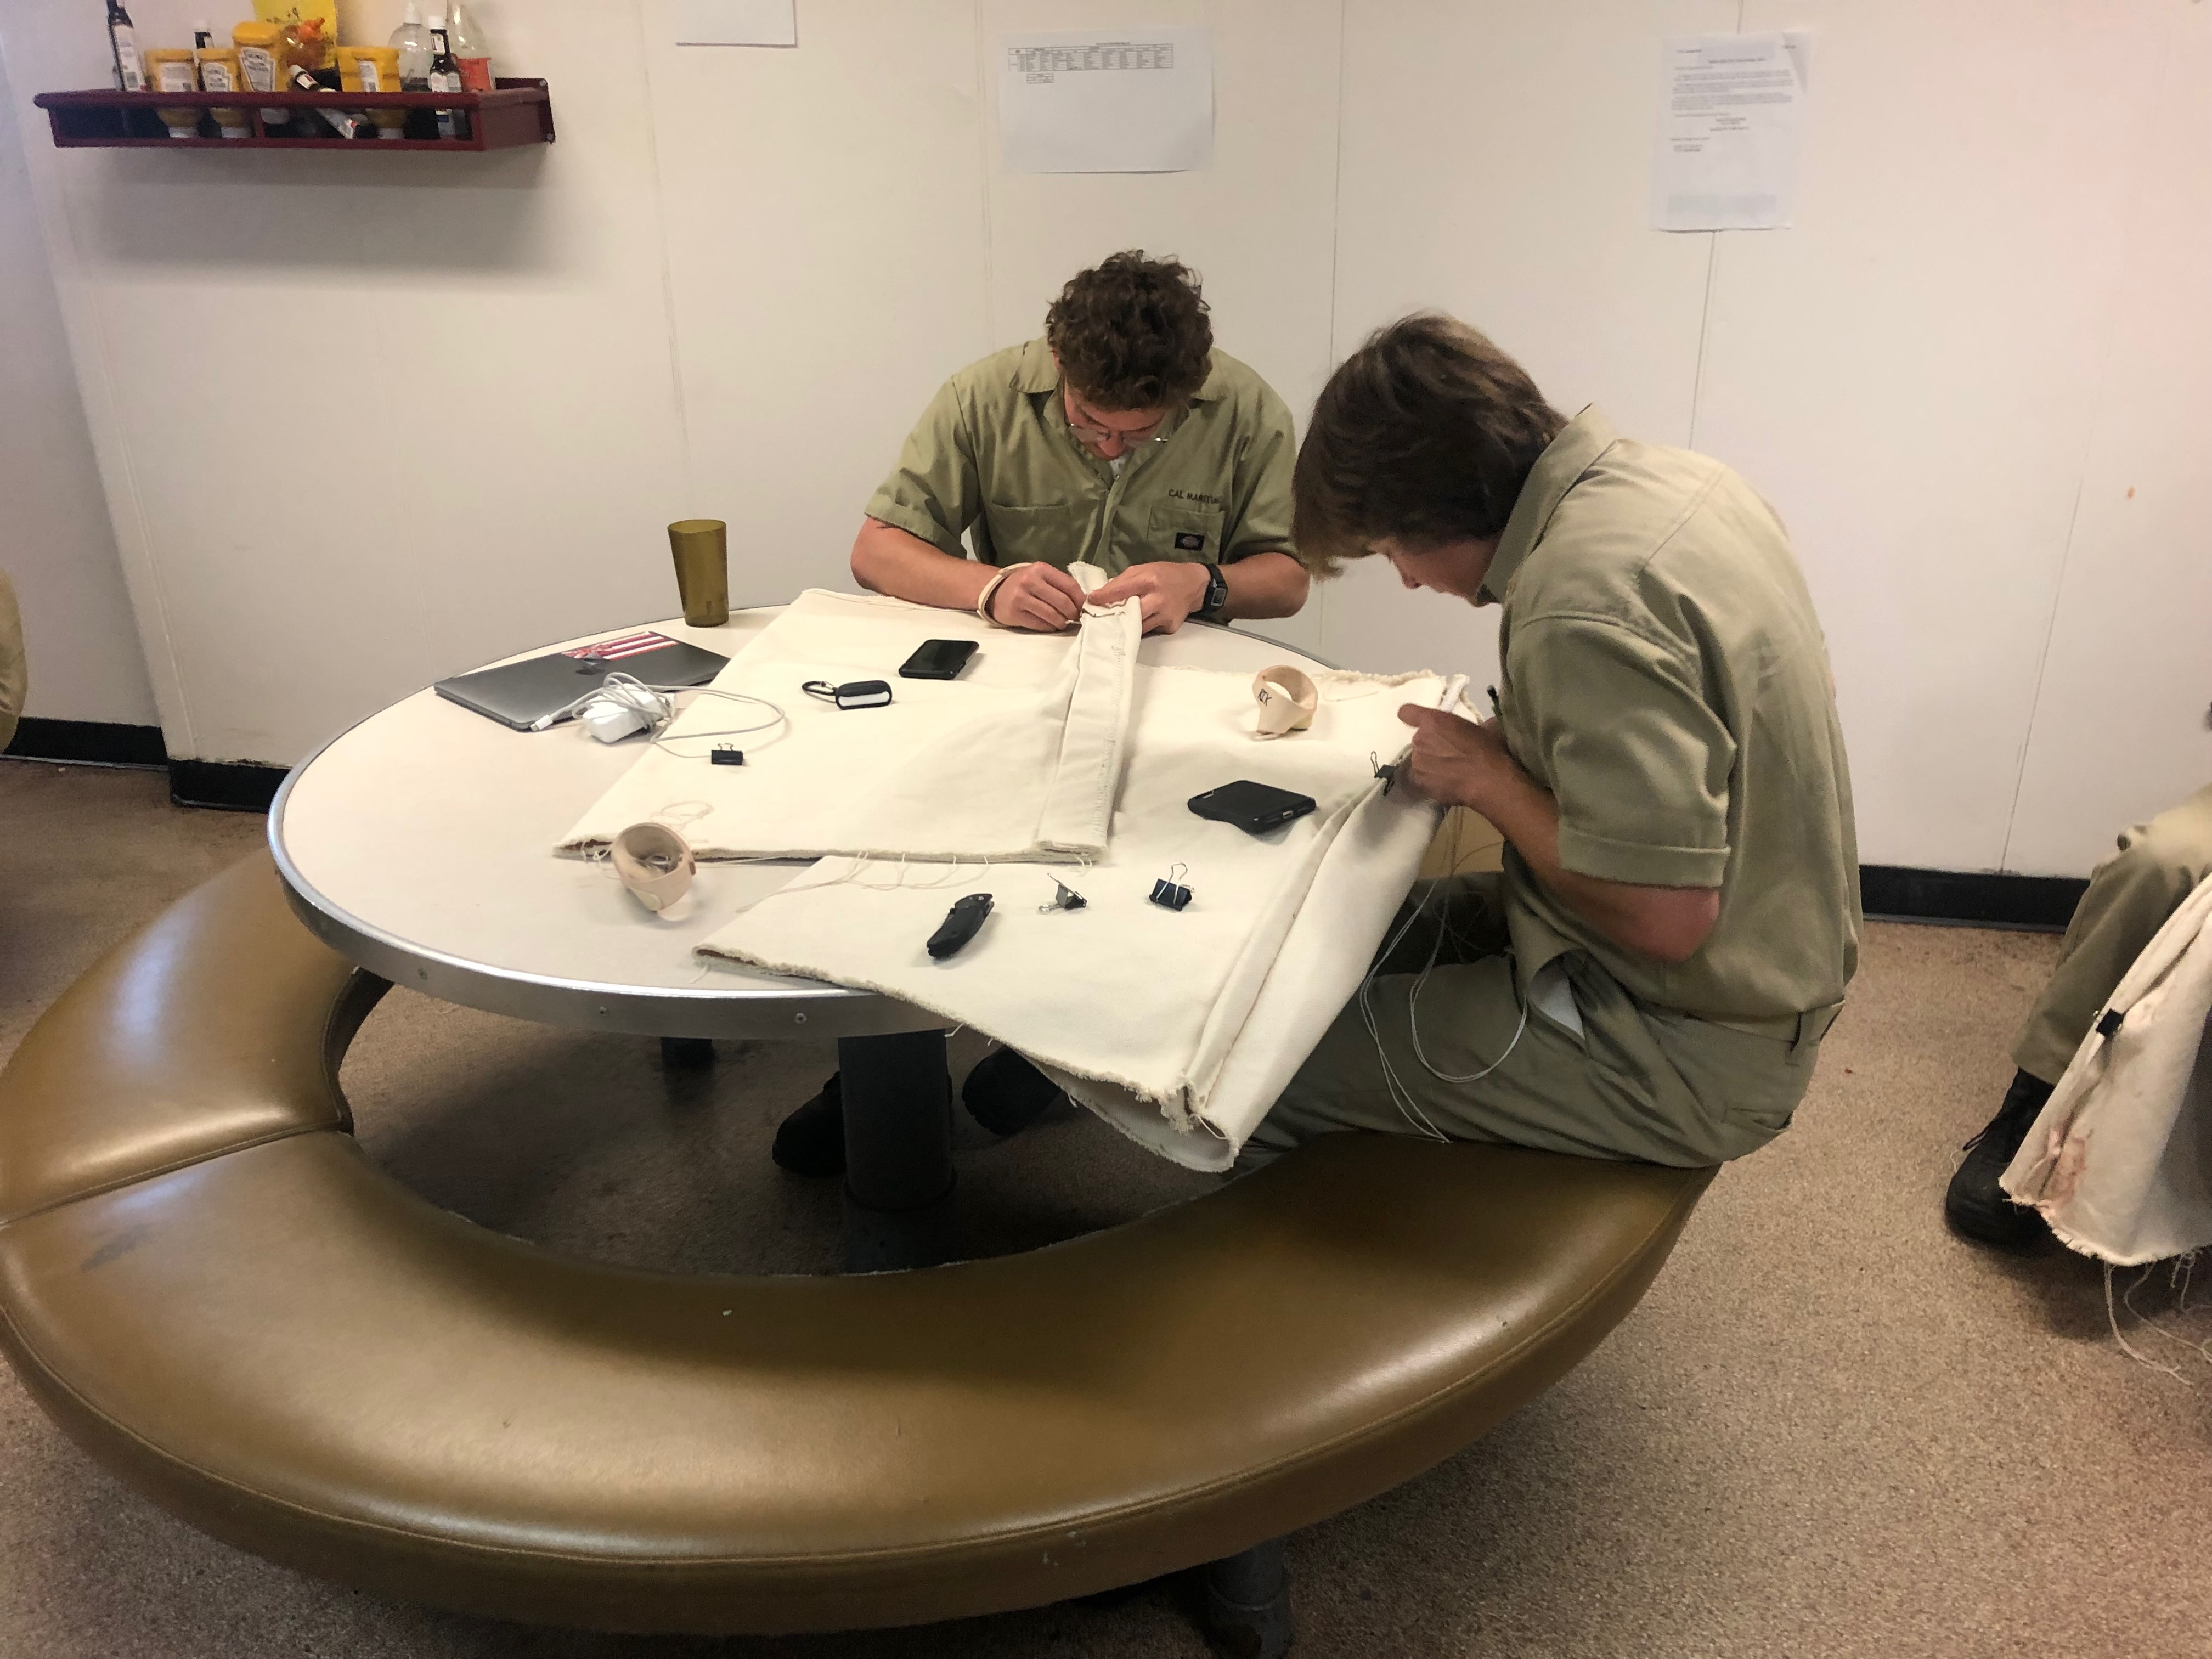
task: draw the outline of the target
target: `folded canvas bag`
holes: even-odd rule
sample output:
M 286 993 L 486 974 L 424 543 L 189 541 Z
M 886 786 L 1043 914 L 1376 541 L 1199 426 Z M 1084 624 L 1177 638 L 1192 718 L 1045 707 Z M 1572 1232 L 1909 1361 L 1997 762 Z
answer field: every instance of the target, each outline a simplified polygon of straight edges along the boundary
M 1455 707 L 1463 682 L 1436 676 L 1315 675 L 1320 699 L 1311 729 L 1265 742 L 1249 674 L 1139 666 L 1136 672 L 1127 767 L 1105 852 L 1075 869 L 985 862 L 827 859 L 702 943 L 701 953 L 884 992 L 996 1037 L 1047 1066 L 1081 1101 L 1156 1151 L 1197 1169 L 1224 1169 L 1357 985 L 1418 867 L 1438 813 L 1401 790 L 1387 795 L 1374 763 L 1402 755 L 1410 732 L 1395 717 L 1401 702 Z M 1241 777 L 1313 796 L 1316 811 L 1261 837 L 1190 812 L 1188 798 Z M 989 891 L 994 909 L 972 943 L 941 963 L 928 957 L 924 944 L 957 897 Z M 1193 891 L 1181 911 L 1149 902 L 1154 881 L 1171 876 Z M 1082 909 L 1048 908 L 1060 881 L 1085 897 Z
M 743 767 L 712 766 L 710 732 L 757 719 L 755 709 L 715 696 L 700 696 L 556 844 L 563 854 L 593 854 L 634 822 L 680 818 L 696 855 L 703 860 L 832 854 L 1069 862 L 1103 853 L 1125 740 L 1142 622 L 1138 601 L 1086 611 L 1073 634 L 1052 636 L 984 628 L 975 618 L 891 599 L 816 591 L 805 592 L 717 676 L 714 686 L 769 700 L 788 716 L 784 730 L 732 739 L 745 754 Z M 900 679 L 896 670 L 925 639 L 976 638 L 981 648 L 956 681 Z M 889 680 L 895 696 L 889 707 L 841 710 L 800 689 L 809 680 L 837 684 L 861 678 Z M 1104 578 L 1093 566 L 1071 568 L 1088 592 Z

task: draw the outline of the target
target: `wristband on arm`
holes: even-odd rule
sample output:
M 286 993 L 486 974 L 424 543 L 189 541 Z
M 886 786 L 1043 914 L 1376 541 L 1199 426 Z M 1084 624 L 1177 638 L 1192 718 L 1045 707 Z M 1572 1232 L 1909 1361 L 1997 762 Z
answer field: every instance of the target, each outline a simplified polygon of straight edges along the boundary
M 1000 569 L 988 580 L 980 594 L 975 608 L 978 617 L 989 625 L 1002 626 L 990 615 L 990 603 L 996 592 L 1007 578 L 1018 571 L 1027 568 L 1031 562 L 1023 562 Z

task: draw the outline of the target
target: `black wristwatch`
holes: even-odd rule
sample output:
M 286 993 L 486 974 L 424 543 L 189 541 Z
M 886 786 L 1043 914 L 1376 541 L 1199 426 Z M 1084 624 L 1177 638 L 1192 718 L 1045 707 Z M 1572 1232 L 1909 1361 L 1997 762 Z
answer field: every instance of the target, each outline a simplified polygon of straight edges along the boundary
M 1228 600 L 1229 590 L 1224 572 L 1218 563 L 1207 562 L 1205 566 L 1207 574 L 1206 585 L 1202 600 L 1195 613 L 1200 619 L 1211 621 L 1218 620 Z

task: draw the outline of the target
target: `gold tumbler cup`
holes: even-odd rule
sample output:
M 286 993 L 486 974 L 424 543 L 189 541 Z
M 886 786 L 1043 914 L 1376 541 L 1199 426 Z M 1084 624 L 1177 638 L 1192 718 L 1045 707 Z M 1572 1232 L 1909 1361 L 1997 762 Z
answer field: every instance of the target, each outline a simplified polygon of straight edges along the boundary
M 702 519 L 678 521 L 668 526 L 684 622 L 693 627 L 720 627 L 727 622 L 729 614 L 726 553 L 726 526 L 724 521 Z

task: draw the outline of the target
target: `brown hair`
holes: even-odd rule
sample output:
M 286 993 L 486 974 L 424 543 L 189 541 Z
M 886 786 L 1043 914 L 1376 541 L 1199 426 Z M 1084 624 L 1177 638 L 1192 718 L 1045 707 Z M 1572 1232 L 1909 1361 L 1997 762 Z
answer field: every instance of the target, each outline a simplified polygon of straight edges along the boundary
M 1300 558 L 1320 574 L 1334 574 L 1346 559 L 1367 556 L 1377 540 L 1390 537 L 1415 550 L 1449 540 L 1488 538 L 1501 532 L 1535 460 L 1566 423 L 1521 367 L 1480 332 L 1447 315 L 1413 314 L 1376 331 L 1334 371 L 1318 399 L 1294 469 L 1294 538 Z
M 1134 250 L 1119 252 L 1071 279 L 1047 313 L 1046 338 L 1059 359 L 1063 377 L 1082 398 L 1103 411 L 1121 412 L 1163 408 L 1195 395 L 1208 374 L 1212 335 L 1197 274 L 1172 258 L 1153 261 Z

